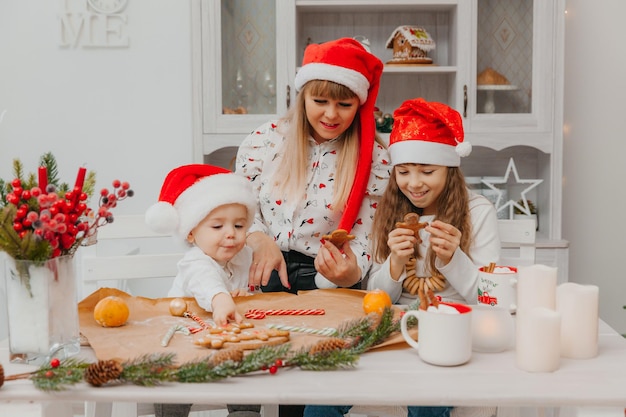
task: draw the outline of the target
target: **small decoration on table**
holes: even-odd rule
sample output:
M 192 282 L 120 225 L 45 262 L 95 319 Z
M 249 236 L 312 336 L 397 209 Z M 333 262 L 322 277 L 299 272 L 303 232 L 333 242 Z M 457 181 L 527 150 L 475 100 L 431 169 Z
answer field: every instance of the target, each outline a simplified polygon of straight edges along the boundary
M 424 28 L 416 26 L 403 25 L 396 28 L 386 42 L 386 48 L 393 48 L 393 59 L 387 62 L 387 64 L 432 64 L 433 60 L 427 56 L 429 52 L 435 49 L 435 42 Z
M 364 297 L 362 303 L 363 309 L 366 314 L 374 313 L 381 314 L 386 308 L 390 308 L 392 304 L 392 301 L 388 293 L 380 289 L 376 289 L 368 292 Z
M 113 181 L 113 190 L 101 189 L 98 209 L 88 208 L 88 201 L 95 188 L 95 174 L 83 167 L 79 168 L 73 186 L 61 182 L 58 177 L 56 159 L 52 153 L 46 153 L 40 157 L 37 173 L 25 174 L 23 165 L 18 158 L 13 161 L 14 179 L 9 183 L 0 179 L 0 250 L 8 253 L 6 281 L 10 360 L 14 362 L 39 364 L 58 352 L 66 356 L 77 353 L 80 347 L 78 317 L 76 303 L 76 276 L 73 256 L 83 242 L 94 236 L 98 228 L 113 221 L 112 209 L 121 201 L 134 195 L 128 183 L 117 180 Z
M 94 308 L 94 318 L 97 323 L 103 327 L 118 327 L 124 325 L 128 319 L 130 312 L 128 305 L 123 298 L 115 296 L 107 296 L 99 301 Z
M 269 315 L 324 315 L 326 310 L 322 309 L 271 309 L 267 310 L 255 309 L 251 309 L 245 312 L 245 317 L 251 319 L 262 319 Z
M 172 299 L 169 305 L 169 311 L 171 315 L 175 316 L 182 317 L 187 310 L 187 302 L 182 298 L 176 298 Z
M 168 346 L 169 342 L 176 332 L 179 332 L 184 334 L 185 335 L 190 335 L 191 333 L 192 332 L 188 328 L 184 326 L 179 324 L 175 324 L 170 327 L 167 332 L 164 336 L 161 341 L 161 346 L 166 347 Z

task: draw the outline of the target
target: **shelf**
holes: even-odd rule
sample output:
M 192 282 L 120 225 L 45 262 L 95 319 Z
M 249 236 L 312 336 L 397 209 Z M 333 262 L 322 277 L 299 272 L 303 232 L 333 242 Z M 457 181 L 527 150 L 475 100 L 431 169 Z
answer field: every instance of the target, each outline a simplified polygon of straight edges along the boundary
M 457 66 L 440 66 L 433 64 L 426 65 L 410 64 L 402 65 L 404 64 L 386 64 L 384 68 L 383 72 L 388 74 L 399 73 L 403 74 L 414 73 L 424 73 L 435 74 L 442 73 L 449 74 L 457 72 Z

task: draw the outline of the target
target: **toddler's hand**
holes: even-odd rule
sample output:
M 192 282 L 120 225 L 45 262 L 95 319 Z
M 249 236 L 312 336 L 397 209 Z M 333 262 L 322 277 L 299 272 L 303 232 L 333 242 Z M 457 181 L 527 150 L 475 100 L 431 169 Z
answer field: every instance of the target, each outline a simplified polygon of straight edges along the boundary
M 234 321 L 239 324 L 244 318 L 237 312 L 235 304 L 230 294 L 226 293 L 219 293 L 212 299 L 213 321 L 219 326 L 226 326 L 230 321 Z

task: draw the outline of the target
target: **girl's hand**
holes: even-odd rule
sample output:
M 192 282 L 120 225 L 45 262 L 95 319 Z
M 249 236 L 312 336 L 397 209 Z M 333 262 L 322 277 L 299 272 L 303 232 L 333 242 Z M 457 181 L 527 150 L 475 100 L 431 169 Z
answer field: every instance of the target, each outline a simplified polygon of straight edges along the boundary
M 350 246 L 349 241 L 345 242 L 341 249 L 338 248 L 329 241 L 324 240 L 316 257 L 314 263 L 316 270 L 325 277 L 339 287 L 349 287 L 358 282 L 361 278 L 361 270 L 358 265 L 356 256 Z
M 448 264 L 457 248 L 459 247 L 462 234 L 456 227 L 438 220 L 436 220 L 424 229 L 430 233 L 430 244 L 431 248 L 444 265 Z
M 277 270 L 282 284 L 287 288 L 291 288 L 288 279 L 286 263 L 279 248 L 271 237 L 261 232 L 254 232 L 247 236 L 247 244 L 253 249 L 253 261 L 250 268 L 248 285 L 252 286 L 267 285 L 273 270 Z
M 412 230 L 404 228 L 396 228 L 389 233 L 387 243 L 390 249 L 390 269 L 391 277 L 397 281 L 404 270 L 406 264 L 414 254 L 417 240 Z
M 229 293 L 219 293 L 212 299 L 212 308 L 213 312 L 212 315 L 213 321 L 219 326 L 226 326 L 230 321 L 234 321 L 237 323 L 241 323 L 243 317 L 237 312 L 235 303 Z

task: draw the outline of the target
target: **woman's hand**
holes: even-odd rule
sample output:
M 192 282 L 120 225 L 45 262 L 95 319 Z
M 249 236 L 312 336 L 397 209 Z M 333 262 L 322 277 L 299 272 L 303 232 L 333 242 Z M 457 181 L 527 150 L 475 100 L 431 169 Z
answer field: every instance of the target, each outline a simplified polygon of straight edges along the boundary
M 430 244 L 431 248 L 444 265 L 448 264 L 457 248 L 459 247 L 462 234 L 456 227 L 438 220 L 432 222 L 425 229 L 430 235 Z
M 396 228 L 389 233 L 387 243 L 390 249 L 390 271 L 391 277 L 397 281 L 404 270 L 406 264 L 415 253 L 415 244 L 417 243 L 417 239 L 414 234 L 413 230 L 405 228 Z
M 277 270 L 282 285 L 287 288 L 291 288 L 288 279 L 287 269 L 285 261 L 281 251 L 271 237 L 261 232 L 253 232 L 247 236 L 247 243 L 253 251 L 253 261 L 250 268 L 248 285 L 252 286 L 267 285 L 273 270 Z
M 234 321 L 237 323 L 241 323 L 243 317 L 237 312 L 235 303 L 229 293 L 219 293 L 214 296 L 211 304 L 213 312 L 212 317 L 215 322 L 218 326 L 226 326 L 230 321 Z
M 314 262 L 316 270 L 331 282 L 340 287 L 349 287 L 358 282 L 361 278 L 361 270 L 358 265 L 356 256 L 352 250 L 348 241 L 342 246 L 341 250 L 329 241 L 323 241 Z

